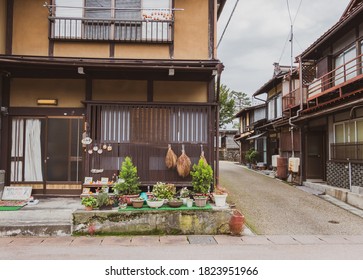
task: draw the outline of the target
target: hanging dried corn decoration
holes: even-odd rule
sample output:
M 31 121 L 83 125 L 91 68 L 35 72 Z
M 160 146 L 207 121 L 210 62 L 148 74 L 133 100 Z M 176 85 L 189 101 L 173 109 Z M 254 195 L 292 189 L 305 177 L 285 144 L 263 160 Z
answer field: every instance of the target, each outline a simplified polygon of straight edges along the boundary
M 177 156 L 172 149 L 170 143 L 168 146 L 168 150 L 165 159 L 165 163 L 167 167 L 167 168 L 171 169 L 176 167 L 177 163 Z
M 183 178 L 188 176 L 190 172 L 191 166 L 191 161 L 189 157 L 185 154 L 184 145 L 182 145 L 182 153 L 177 160 L 177 171 L 179 175 L 179 176 L 183 177 Z
M 204 161 L 203 162 L 205 163 L 206 166 L 208 163 L 204 155 L 203 145 L 201 145 L 201 152 L 200 159 Z

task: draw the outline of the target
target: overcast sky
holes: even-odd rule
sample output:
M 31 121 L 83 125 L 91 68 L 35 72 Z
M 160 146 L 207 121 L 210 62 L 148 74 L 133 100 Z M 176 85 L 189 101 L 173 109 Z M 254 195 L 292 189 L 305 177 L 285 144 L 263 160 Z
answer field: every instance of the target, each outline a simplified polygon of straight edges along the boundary
M 290 44 L 287 39 L 289 35 L 291 26 L 287 4 L 287 0 L 240 0 L 218 49 L 218 56 L 225 66 L 222 76 L 222 83 L 232 90 L 244 92 L 251 95 L 255 92 L 266 82 L 273 77 L 273 62 L 278 62 L 282 65 L 290 65 L 291 57 Z M 293 53 L 294 57 L 301 53 L 338 21 L 348 4 L 351 0 L 288 0 L 291 16 L 294 21 L 294 36 Z M 237 0 L 228 0 L 218 23 L 218 40 L 235 4 Z M 301 6 L 297 15 L 296 14 L 301 1 Z

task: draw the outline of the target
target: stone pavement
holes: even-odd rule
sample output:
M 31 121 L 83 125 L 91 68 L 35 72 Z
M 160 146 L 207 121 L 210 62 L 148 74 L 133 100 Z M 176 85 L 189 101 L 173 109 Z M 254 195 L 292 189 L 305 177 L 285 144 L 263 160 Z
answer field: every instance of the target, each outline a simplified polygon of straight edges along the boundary
M 149 236 L 91 237 L 87 236 L 79 237 L 6 237 L 0 238 L 0 260 L 31 259 L 51 259 L 58 260 L 81 259 L 141 259 L 146 260 L 167 259 L 263 259 L 296 259 L 303 260 L 310 259 L 314 260 L 319 259 L 329 260 L 342 259 L 348 259 L 363 260 L 363 235 L 353 235 L 349 236 L 343 235 L 326 236 L 322 235 L 284 235 L 238 236 L 216 235 L 214 236 Z

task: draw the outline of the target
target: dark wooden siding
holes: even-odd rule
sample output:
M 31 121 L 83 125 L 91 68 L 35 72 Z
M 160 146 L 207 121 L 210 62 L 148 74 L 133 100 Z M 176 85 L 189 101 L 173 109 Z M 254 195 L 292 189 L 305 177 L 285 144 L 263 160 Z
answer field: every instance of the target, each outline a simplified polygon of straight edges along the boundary
M 101 147 L 105 144 L 112 146 L 112 151 L 105 150 L 101 155 L 96 153 L 90 154 L 86 153 L 86 168 L 85 173 L 89 174 L 91 169 L 105 169 L 101 176 L 111 178 L 113 174 L 117 174 L 123 160 L 126 156 L 130 156 L 137 167 L 140 178 L 144 185 L 152 184 L 158 181 L 163 181 L 184 184 L 191 181 L 191 177 L 181 178 L 175 170 L 168 170 L 165 165 L 165 157 L 169 143 L 175 153 L 180 157 L 183 144 L 186 152 L 193 164 L 198 162 L 202 148 L 209 163 L 212 159 L 211 156 L 213 149 L 210 133 L 211 107 L 206 105 L 191 105 L 183 107 L 171 105 L 89 105 L 90 135 L 94 141 L 87 149 L 95 145 Z

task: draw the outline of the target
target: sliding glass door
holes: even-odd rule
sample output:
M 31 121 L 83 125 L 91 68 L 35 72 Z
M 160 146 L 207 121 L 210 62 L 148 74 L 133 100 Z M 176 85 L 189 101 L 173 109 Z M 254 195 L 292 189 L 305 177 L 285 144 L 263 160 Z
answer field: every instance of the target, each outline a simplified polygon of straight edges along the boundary
M 82 165 L 82 155 L 81 138 L 83 123 L 83 118 L 79 117 L 56 117 L 30 118 L 18 117 L 12 120 L 11 176 L 11 183 L 27 183 L 37 185 L 42 185 L 43 190 L 47 190 L 47 184 L 52 184 L 54 190 L 54 184 L 59 184 L 76 183 L 81 181 Z

